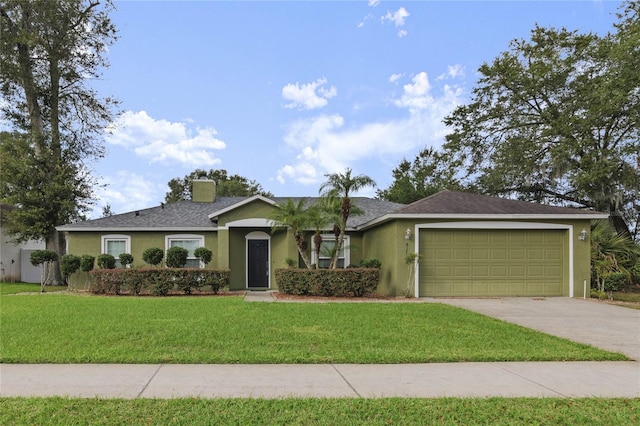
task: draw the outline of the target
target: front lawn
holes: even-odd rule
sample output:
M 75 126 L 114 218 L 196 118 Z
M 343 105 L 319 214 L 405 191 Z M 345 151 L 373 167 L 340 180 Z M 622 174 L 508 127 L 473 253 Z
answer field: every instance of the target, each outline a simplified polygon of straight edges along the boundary
M 0 398 L 0 424 L 9 425 L 45 424 L 50 425 L 88 424 L 95 425 L 147 425 L 151 424 L 176 425 L 209 424 L 258 425 L 334 425 L 338 424 L 359 425 L 524 425 L 640 425 L 640 399 L 558 399 L 540 398 L 434 399 L 396 398 L 374 399 L 284 399 L 274 400 L 252 399 L 186 399 L 156 400 L 152 399 L 124 400 L 45 398 Z
M 495 361 L 624 360 L 624 356 L 558 338 L 458 308 L 439 304 L 393 303 L 350 303 L 328 304 L 288 303 L 248 303 L 237 297 L 109 297 L 61 294 L 45 295 L 3 295 L 0 299 L 0 321 L 2 325 L 0 362 L 9 363 L 406 363 Z

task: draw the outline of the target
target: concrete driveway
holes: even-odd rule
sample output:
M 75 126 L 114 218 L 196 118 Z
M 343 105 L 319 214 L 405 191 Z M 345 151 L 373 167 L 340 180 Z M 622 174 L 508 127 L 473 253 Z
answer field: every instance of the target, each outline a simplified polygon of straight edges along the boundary
M 475 299 L 469 298 L 429 299 L 429 301 L 456 306 L 546 333 L 611 351 L 622 353 L 633 360 L 640 361 L 640 310 L 588 300 L 562 297 L 537 298 L 520 297 L 516 298 L 497 298 Z

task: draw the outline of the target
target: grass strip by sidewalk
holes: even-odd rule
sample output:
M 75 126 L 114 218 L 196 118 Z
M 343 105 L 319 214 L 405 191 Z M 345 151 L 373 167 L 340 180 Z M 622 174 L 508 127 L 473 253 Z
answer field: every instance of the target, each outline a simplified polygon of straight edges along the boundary
M 362 303 L 354 304 L 248 303 L 237 297 L 108 297 L 46 294 L 33 296 L 7 295 L 0 297 L 0 349 L 0 363 L 274 363 L 406 363 L 494 361 L 624 360 L 624 356 L 565 340 L 457 308 L 440 304 Z
M 281 425 L 326 425 L 347 424 L 386 425 L 390 424 L 413 425 L 437 424 L 442 425 L 613 425 L 640 425 L 640 399 L 551 399 L 545 398 L 429 399 L 399 398 L 377 399 L 284 399 L 274 400 L 250 399 L 181 399 L 165 400 L 143 399 L 131 400 L 69 399 L 57 398 L 0 398 L 0 424 L 9 425 L 45 424 L 50 425 L 88 424 L 95 425 L 140 425 L 157 424 L 168 425 L 223 424 L 252 425 L 262 424 Z

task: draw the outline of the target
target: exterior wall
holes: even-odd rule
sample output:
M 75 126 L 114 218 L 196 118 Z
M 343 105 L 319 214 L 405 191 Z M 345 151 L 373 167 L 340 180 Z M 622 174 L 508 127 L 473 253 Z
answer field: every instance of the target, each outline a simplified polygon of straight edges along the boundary
M 156 247 L 165 250 L 165 237 L 169 235 L 183 234 L 204 235 L 204 246 L 213 251 L 212 261 L 206 267 L 209 269 L 215 269 L 219 268 L 220 258 L 218 250 L 218 238 L 217 233 L 212 231 L 204 232 L 176 232 L 172 231 L 162 232 L 111 232 L 103 231 L 101 232 L 69 232 L 67 235 L 67 253 L 81 256 L 86 254 L 96 256 L 102 254 L 102 236 L 107 235 L 126 235 L 130 237 L 131 247 L 130 254 L 134 257 L 134 261 L 132 265 L 135 268 L 147 266 L 143 260 L 142 255 L 145 250 L 152 247 Z M 77 289 L 86 289 L 88 280 L 85 273 L 79 272 L 69 278 L 69 285 Z
M 388 222 L 378 227 L 366 231 L 363 236 L 362 240 L 363 252 L 363 258 L 375 258 L 381 261 L 381 274 L 379 286 L 377 291 L 382 294 L 386 294 L 392 296 L 402 296 L 406 295 L 407 285 L 409 278 L 409 267 L 404 262 L 406 254 L 413 252 L 413 245 L 412 240 L 408 241 L 404 239 L 405 232 L 408 226 L 413 230 L 413 224 L 410 222 L 397 220 L 399 221 Z M 413 295 L 413 285 L 409 286 L 410 295 Z

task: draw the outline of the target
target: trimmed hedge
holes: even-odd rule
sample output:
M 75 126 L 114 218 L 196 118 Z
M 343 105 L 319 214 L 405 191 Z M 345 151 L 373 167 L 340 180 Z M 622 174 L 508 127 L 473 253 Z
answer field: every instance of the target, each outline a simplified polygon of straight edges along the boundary
M 380 272 L 379 268 L 349 268 L 345 269 L 316 269 L 312 270 L 306 269 L 278 269 L 274 272 L 279 291 L 286 294 L 299 295 L 341 297 L 361 297 L 369 295 L 375 291 L 379 283 Z
M 191 294 L 192 289 L 210 288 L 216 294 L 222 289 L 229 286 L 229 270 L 220 270 L 191 268 L 167 269 L 149 268 L 139 269 L 103 269 L 91 271 L 92 281 L 89 291 L 95 294 L 129 294 L 138 295 L 143 293 L 164 296 L 174 289 L 182 291 L 186 294 Z

